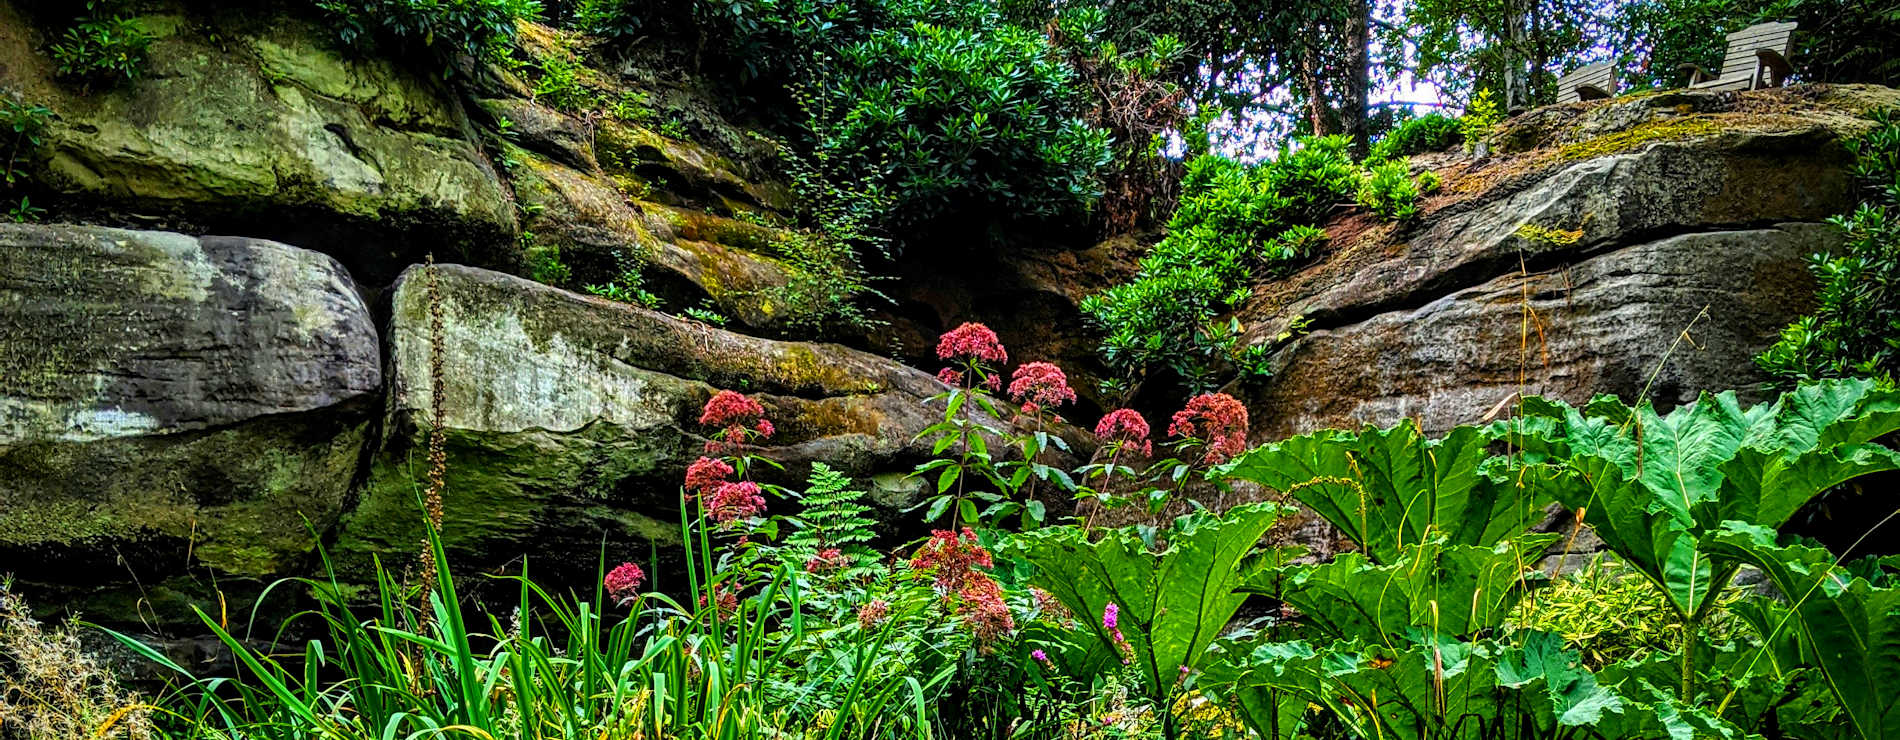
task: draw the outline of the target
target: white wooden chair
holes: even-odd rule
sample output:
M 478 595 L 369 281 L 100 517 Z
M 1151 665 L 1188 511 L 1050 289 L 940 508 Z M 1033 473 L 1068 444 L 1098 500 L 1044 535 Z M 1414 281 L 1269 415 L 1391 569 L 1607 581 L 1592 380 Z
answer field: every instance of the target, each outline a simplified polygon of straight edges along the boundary
M 1792 34 L 1798 25 L 1793 21 L 1760 24 L 1729 34 L 1726 55 L 1717 73 L 1713 74 L 1696 65 L 1682 65 L 1678 70 L 1690 72 L 1690 89 L 1746 90 L 1780 86 L 1793 71 L 1786 58 L 1792 53 Z
M 1560 77 L 1557 82 L 1557 100 L 1558 104 L 1592 100 L 1606 99 L 1614 97 L 1616 85 L 1614 64 L 1606 61 L 1583 66 Z

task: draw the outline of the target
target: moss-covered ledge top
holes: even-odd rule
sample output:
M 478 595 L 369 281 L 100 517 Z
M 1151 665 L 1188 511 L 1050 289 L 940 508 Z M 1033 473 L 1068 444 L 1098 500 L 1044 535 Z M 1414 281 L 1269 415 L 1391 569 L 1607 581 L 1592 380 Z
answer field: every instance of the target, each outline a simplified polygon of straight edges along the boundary
M 443 316 L 449 424 L 458 428 L 528 425 L 554 429 L 574 429 L 596 420 L 607 406 L 630 400 L 607 397 L 630 389 L 590 388 L 587 381 L 654 373 L 730 389 L 810 401 L 888 394 L 922 400 L 943 390 L 931 375 L 888 359 L 833 344 L 775 341 L 735 333 L 631 305 L 572 293 L 501 273 L 464 266 L 411 267 L 396 284 L 391 332 L 397 384 L 392 408 L 428 409 L 432 384 L 426 371 L 430 342 L 429 285 L 432 272 Z M 512 378 L 506 394 L 469 386 L 495 383 L 502 373 Z
M 1484 157 L 1460 152 L 1415 156 L 1413 166 L 1432 169 L 1443 177 L 1443 191 L 1424 202 L 1422 216 L 1410 224 L 1383 224 L 1353 213 L 1327 224 L 1330 244 L 1319 261 L 1284 279 L 1260 281 L 1242 315 L 1256 338 L 1273 337 L 1302 315 L 1322 328 L 1400 307 L 1424 305 L 1444 295 L 1527 265 L 1533 270 L 1633 243 L 1680 233 L 1749 228 L 1784 222 L 1815 222 L 1846 209 L 1852 200 L 1851 160 L 1842 142 L 1872 127 L 1867 112 L 1900 104 L 1900 90 L 1871 85 L 1813 85 L 1747 92 L 1674 91 L 1539 108 L 1500 123 Z

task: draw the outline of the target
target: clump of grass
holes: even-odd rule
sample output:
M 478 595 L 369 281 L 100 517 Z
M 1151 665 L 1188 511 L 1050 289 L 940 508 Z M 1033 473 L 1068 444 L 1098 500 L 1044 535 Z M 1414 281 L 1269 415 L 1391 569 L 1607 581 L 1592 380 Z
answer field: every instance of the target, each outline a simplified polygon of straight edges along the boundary
M 1716 135 L 1723 130 L 1722 126 L 1706 116 L 1686 116 L 1647 123 L 1625 130 L 1565 145 L 1560 149 L 1559 158 L 1564 161 L 1576 161 L 1625 152 L 1654 141 L 1678 141 Z
M 1583 235 L 1583 229 L 1564 230 L 1551 227 L 1532 224 L 1524 224 L 1514 231 L 1514 235 L 1537 244 L 1545 246 L 1571 246 L 1580 241 Z
M 25 601 L 5 582 L 0 582 L 0 737 L 45 740 L 80 738 L 135 740 L 151 737 L 150 708 L 135 694 L 121 688 L 115 676 L 92 655 L 83 649 L 72 622 L 50 629 L 34 619 Z

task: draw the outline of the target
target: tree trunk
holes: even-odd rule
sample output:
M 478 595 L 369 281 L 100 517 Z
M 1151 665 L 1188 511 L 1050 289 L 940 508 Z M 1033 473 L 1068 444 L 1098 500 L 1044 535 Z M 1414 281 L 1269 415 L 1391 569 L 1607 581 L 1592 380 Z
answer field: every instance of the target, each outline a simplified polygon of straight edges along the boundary
M 1370 78 L 1370 39 L 1372 0 L 1351 0 L 1351 14 L 1345 26 L 1344 43 L 1348 45 L 1347 60 L 1342 73 L 1339 107 L 1339 116 L 1342 132 L 1351 139 L 1351 150 L 1355 157 L 1363 159 L 1369 151 L 1369 134 L 1368 113 Z
M 1503 51 L 1505 91 L 1505 110 L 1514 113 L 1530 106 L 1529 81 L 1526 69 L 1526 51 L 1529 47 L 1529 7 L 1532 0 L 1507 0 L 1506 35 Z
M 1324 136 L 1340 133 L 1337 120 L 1328 104 L 1323 73 L 1323 62 L 1319 48 L 1307 43 L 1301 53 L 1298 79 L 1306 98 L 1307 115 L 1314 136 Z

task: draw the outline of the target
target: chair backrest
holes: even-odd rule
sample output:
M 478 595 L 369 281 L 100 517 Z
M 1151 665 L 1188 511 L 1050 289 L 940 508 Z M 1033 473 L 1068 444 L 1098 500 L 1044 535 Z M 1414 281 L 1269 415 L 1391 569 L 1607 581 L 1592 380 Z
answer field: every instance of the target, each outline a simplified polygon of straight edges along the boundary
M 1760 49 L 1768 49 L 1784 56 L 1790 55 L 1792 44 L 1792 34 L 1798 24 L 1794 22 L 1773 22 L 1755 25 L 1727 35 L 1727 50 L 1718 77 L 1730 78 L 1754 75 L 1760 64 L 1755 52 Z
M 1613 63 L 1605 61 L 1583 66 L 1564 75 L 1557 80 L 1558 103 L 1576 102 L 1584 99 L 1583 88 L 1590 88 L 1608 95 L 1614 95 L 1615 79 L 1615 68 Z

